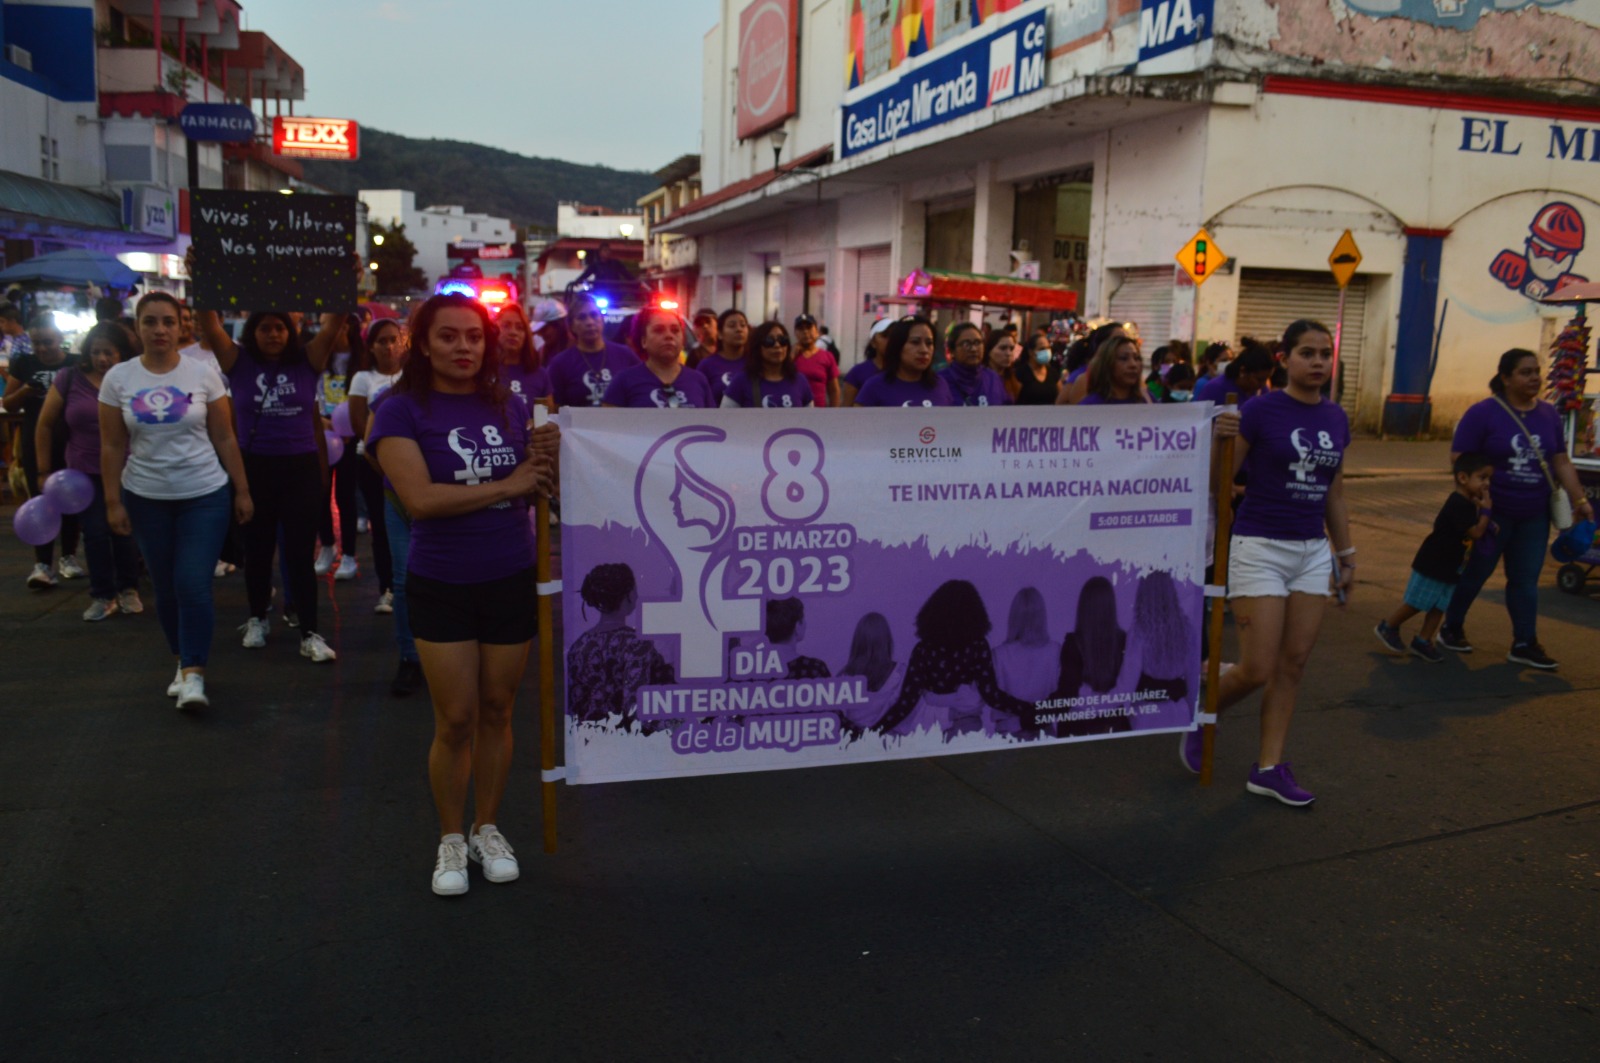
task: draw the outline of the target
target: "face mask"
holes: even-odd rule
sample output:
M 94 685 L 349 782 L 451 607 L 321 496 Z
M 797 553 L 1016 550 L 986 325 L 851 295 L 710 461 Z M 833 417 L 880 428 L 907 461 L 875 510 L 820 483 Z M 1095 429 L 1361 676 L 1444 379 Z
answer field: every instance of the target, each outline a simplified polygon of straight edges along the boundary
M 1037 364 L 1047 364 L 1051 359 L 1051 351 L 1042 349 L 1035 352 L 1035 360 Z
M 1192 395 L 1192 390 L 1172 390 L 1170 393 L 1171 398 L 1177 402 L 1185 402 L 1190 400 Z

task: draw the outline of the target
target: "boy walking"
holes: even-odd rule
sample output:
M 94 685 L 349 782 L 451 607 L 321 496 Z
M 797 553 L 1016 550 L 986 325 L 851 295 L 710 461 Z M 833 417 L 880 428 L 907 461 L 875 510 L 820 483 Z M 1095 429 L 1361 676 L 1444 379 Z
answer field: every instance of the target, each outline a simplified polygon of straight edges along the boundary
M 1462 453 L 1453 464 L 1455 487 L 1436 517 L 1432 532 L 1425 538 L 1413 560 L 1411 576 L 1405 591 L 1403 604 L 1385 620 L 1380 620 L 1373 631 L 1386 648 L 1398 654 L 1408 653 L 1437 664 L 1446 658 L 1433 643 L 1471 545 L 1491 530 L 1489 485 L 1494 469 L 1492 461 L 1480 454 Z M 1399 628 L 1412 617 L 1426 613 L 1420 634 L 1412 639 L 1408 647 L 1402 640 Z

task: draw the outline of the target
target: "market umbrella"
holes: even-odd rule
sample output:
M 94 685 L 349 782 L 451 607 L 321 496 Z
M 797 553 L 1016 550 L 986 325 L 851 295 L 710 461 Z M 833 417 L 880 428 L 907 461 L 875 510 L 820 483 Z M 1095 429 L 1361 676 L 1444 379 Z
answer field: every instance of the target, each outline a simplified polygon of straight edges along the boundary
M 87 286 L 91 284 L 104 288 L 132 288 L 140 279 L 138 274 L 126 266 L 112 254 L 75 249 L 45 254 L 24 261 L 0 272 L 0 283 L 26 282 L 30 281 L 59 284 Z
M 1566 284 L 1552 294 L 1544 296 L 1540 301 L 1547 303 L 1563 303 L 1600 302 L 1600 282 L 1590 282 Z

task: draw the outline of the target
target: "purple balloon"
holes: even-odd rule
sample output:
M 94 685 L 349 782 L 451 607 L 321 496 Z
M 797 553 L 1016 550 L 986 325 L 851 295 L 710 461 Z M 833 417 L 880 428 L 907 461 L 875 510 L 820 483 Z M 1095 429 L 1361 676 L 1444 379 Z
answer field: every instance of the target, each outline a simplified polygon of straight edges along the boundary
M 83 512 L 93 501 L 95 491 L 93 483 L 89 476 L 79 470 L 63 469 L 49 475 L 43 486 L 42 495 L 51 502 L 60 514 L 75 514 Z
M 13 525 L 18 538 L 29 545 L 40 546 L 53 542 L 59 534 L 61 525 L 61 515 L 48 498 L 41 495 L 33 498 L 22 504 L 14 514 Z
M 355 435 L 348 403 L 341 403 L 334 411 L 331 416 L 333 431 L 342 437 L 351 437 Z
M 327 431 L 325 435 L 329 462 L 330 466 L 338 464 L 344 453 L 345 447 L 343 439 L 333 431 Z

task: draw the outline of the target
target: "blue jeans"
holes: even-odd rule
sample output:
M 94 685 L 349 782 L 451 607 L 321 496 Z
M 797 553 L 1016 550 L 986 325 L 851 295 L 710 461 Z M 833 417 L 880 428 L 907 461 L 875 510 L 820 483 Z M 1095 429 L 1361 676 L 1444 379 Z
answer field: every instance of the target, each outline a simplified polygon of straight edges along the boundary
M 102 477 L 90 474 L 95 493 L 90 505 L 79 514 L 88 570 L 91 597 L 102 601 L 114 598 L 118 593 L 138 587 L 139 559 L 132 537 L 113 534 L 107 521 Z
M 1505 603 L 1512 622 L 1514 644 L 1536 643 L 1538 584 L 1549 542 L 1550 520 L 1546 513 L 1534 517 L 1517 519 L 1495 518 L 1498 529 L 1492 552 L 1486 553 L 1475 545 L 1471 551 L 1446 613 L 1443 625 L 1456 631 L 1462 627 L 1468 610 L 1503 555 L 1506 578 Z
M 416 662 L 419 658 L 409 623 L 409 612 L 406 600 L 406 588 L 411 531 L 409 519 L 404 516 L 391 500 L 384 497 L 384 530 L 387 536 L 392 560 L 395 634 L 401 660 Z
M 147 499 L 124 489 L 123 501 L 154 584 L 157 613 L 171 651 L 179 657 L 181 668 L 204 667 L 208 659 L 215 619 L 212 591 L 214 566 L 231 518 L 232 498 L 229 487 L 224 486 L 208 494 L 185 500 Z

